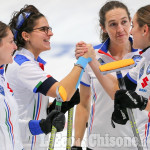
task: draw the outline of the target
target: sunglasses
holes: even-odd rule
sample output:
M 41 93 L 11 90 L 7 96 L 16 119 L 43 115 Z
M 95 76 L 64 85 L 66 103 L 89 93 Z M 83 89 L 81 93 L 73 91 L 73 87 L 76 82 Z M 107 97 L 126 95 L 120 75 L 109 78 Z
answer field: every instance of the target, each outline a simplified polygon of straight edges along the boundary
M 45 32 L 47 35 L 49 30 L 52 31 L 52 28 L 51 27 L 43 26 L 42 27 L 36 28 L 35 28 L 31 31 L 38 30 L 44 32 Z

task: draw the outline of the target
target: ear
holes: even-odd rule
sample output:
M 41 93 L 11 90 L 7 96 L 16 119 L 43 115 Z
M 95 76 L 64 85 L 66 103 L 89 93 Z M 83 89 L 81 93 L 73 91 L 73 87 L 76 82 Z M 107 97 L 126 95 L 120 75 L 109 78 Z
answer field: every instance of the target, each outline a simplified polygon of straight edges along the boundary
M 22 33 L 22 37 L 25 41 L 29 41 L 29 37 L 30 37 L 29 33 L 28 33 L 24 31 Z
M 107 32 L 104 26 L 100 24 L 100 26 L 103 32 L 106 33 L 107 33 Z
M 143 27 L 143 35 L 149 35 L 150 31 L 150 30 L 147 24 L 146 23 Z

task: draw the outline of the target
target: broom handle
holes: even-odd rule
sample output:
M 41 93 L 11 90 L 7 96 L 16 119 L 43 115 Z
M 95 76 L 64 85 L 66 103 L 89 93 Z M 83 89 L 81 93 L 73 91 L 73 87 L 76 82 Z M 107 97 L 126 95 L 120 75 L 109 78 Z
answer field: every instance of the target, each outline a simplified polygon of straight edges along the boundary
M 135 122 L 134 116 L 132 110 L 132 109 L 127 108 L 127 111 L 129 118 L 133 133 L 136 138 L 136 142 L 138 150 L 143 150 L 142 144 L 141 141 L 139 134 L 138 129 L 136 125 L 136 120 Z M 117 77 L 119 84 L 120 89 L 126 90 L 125 82 L 124 82 L 121 71 L 117 71 L 117 73 L 116 71 Z

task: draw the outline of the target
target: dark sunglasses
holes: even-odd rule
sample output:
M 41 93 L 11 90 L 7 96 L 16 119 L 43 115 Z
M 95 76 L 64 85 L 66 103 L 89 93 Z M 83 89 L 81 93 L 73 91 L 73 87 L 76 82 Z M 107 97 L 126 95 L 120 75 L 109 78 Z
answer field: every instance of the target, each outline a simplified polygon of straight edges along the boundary
M 47 35 L 49 30 L 52 31 L 52 28 L 51 27 L 43 26 L 42 27 L 36 28 L 35 28 L 31 31 L 38 30 L 44 32 L 45 32 Z

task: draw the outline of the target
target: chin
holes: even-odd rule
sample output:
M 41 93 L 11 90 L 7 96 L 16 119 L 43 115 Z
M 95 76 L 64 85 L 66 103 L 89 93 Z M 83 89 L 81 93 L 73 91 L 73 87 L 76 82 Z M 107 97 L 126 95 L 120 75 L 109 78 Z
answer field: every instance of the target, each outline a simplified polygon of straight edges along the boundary
M 8 63 L 12 64 L 13 63 L 13 59 L 12 59 L 7 63 L 10 64 Z
M 52 48 L 50 47 L 46 47 L 45 50 L 46 51 L 50 50 Z
M 120 38 L 119 40 L 119 44 L 126 44 L 128 40 L 128 38 Z

